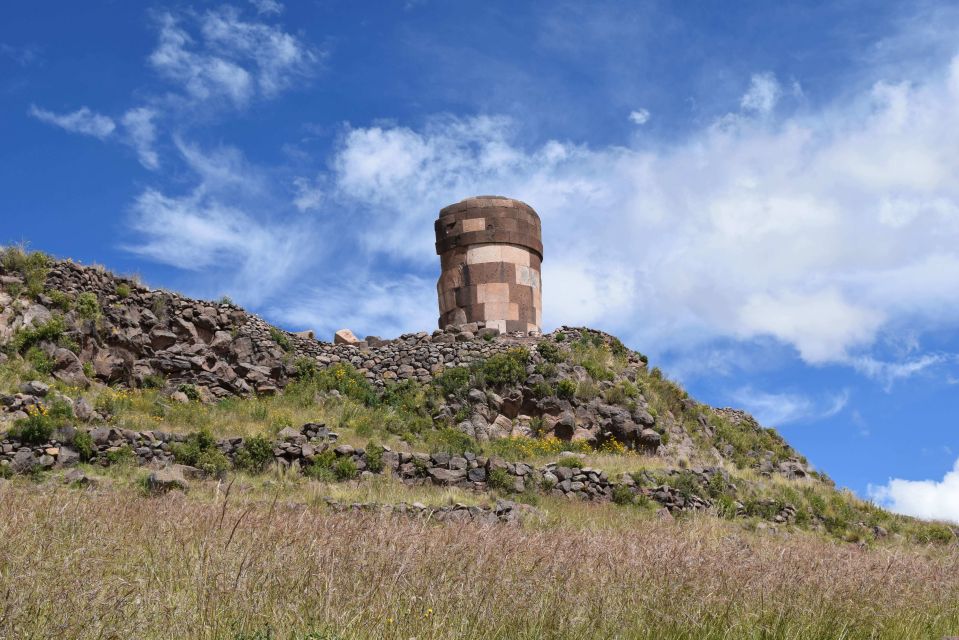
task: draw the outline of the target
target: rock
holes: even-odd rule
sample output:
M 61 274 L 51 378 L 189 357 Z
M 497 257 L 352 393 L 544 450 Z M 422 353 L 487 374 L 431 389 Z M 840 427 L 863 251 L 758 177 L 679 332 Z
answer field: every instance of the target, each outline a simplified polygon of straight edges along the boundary
M 84 373 L 82 364 L 78 357 L 70 350 L 63 348 L 58 348 L 54 351 L 53 358 L 54 377 L 69 385 L 84 388 L 88 386 L 89 382 Z
M 34 455 L 33 451 L 29 449 L 20 449 L 14 456 L 11 464 L 13 472 L 21 474 L 30 473 L 39 465 L 39 461 Z
M 50 390 L 50 386 L 39 381 L 29 381 L 24 383 L 20 386 L 20 390 L 23 394 L 40 397 L 45 397 Z
M 568 441 L 572 439 L 576 429 L 576 422 L 575 417 L 571 412 L 567 411 L 561 415 L 554 428 L 554 433 L 557 438 Z
M 77 419 L 86 422 L 92 420 L 94 416 L 94 410 L 85 398 L 81 398 L 74 403 L 74 414 Z
M 660 446 L 662 439 L 660 434 L 651 428 L 645 428 L 639 433 L 638 444 L 643 448 L 654 451 Z
M 73 448 L 66 446 L 59 447 L 59 453 L 57 457 L 57 462 L 62 466 L 71 466 L 80 462 L 80 454 Z
M 656 513 L 658 518 L 663 521 L 670 522 L 674 521 L 674 518 L 667 507 L 661 507 Z
M 179 490 L 184 491 L 188 490 L 189 485 L 181 470 L 177 466 L 172 466 L 152 472 L 147 478 L 147 487 L 150 492 L 155 494 L 167 492 L 171 490 Z
M 277 433 L 276 439 L 283 442 L 288 442 L 300 445 L 305 444 L 308 438 L 295 429 L 289 427 L 285 427 Z
M 345 328 L 335 332 L 334 337 L 334 344 L 357 345 L 360 341 L 353 333 L 350 329 Z
M 467 475 L 466 470 L 456 469 L 447 469 L 439 467 L 430 467 L 427 471 L 434 483 L 444 485 L 452 485 L 465 479 Z
M 68 484 L 84 486 L 92 483 L 92 481 L 87 475 L 78 469 L 70 469 L 64 476 L 64 482 Z

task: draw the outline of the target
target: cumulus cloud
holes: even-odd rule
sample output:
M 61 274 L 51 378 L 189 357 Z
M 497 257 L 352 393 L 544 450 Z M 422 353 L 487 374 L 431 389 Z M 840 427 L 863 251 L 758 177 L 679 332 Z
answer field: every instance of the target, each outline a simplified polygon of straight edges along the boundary
M 771 393 L 747 386 L 736 390 L 730 395 L 733 400 L 753 414 L 761 424 L 769 426 L 780 426 L 788 423 L 819 420 L 834 416 L 845 408 L 849 400 L 849 392 L 845 391 L 819 399 L 814 399 L 806 395 L 791 393 Z
M 724 118 L 675 145 L 594 148 L 557 140 L 531 147 L 520 144 L 515 121 L 497 117 L 436 118 L 418 130 L 401 126 L 352 128 L 345 133 L 333 162 L 332 196 L 373 223 L 360 230 L 367 251 L 423 269 L 435 261 L 429 229 L 440 207 L 470 194 L 501 193 L 528 201 L 541 214 L 545 236 L 544 309 L 548 328 L 581 317 L 618 332 L 640 348 L 695 349 L 715 339 L 757 340 L 771 337 L 791 347 L 809 364 L 846 363 L 869 375 L 901 377 L 922 367 L 893 362 L 878 367 L 864 359 L 884 332 L 906 324 L 919 331 L 959 323 L 959 299 L 946 294 L 959 286 L 959 186 L 952 178 L 959 170 L 959 60 L 910 84 L 881 83 L 816 113 L 773 118 Z M 781 91 L 772 75 L 758 74 L 740 106 L 758 113 L 773 111 Z
M 158 14 L 159 43 L 149 58 L 150 64 L 164 77 L 182 86 L 187 95 L 194 101 L 223 101 L 236 107 L 243 107 L 255 97 L 273 97 L 297 80 L 307 76 L 319 55 L 296 37 L 273 25 L 243 20 L 235 8 L 225 6 L 196 17 L 185 17 L 166 12 Z
M 629 120 L 637 125 L 642 125 L 646 123 L 649 119 L 651 114 L 647 109 L 642 108 L 637 110 L 632 111 L 629 115 Z
M 767 72 L 752 75 L 749 88 L 741 98 L 740 105 L 742 109 L 766 115 L 772 112 L 776 106 L 782 94 L 782 89 L 774 74 Z
M 73 112 L 58 114 L 32 105 L 28 111 L 29 115 L 45 123 L 60 127 L 69 132 L 92 136 L 102 140 L 111 136 L 116 128 L 114 121 L 109 117 L 94 112 L 87 107 L 83 107 Z
M 911 480 L 891 478 L 886 485 L 875 486 L 870 485 L 868 489 L 869 496 L 879 504 L 895 512 L 922 518 L 944 520 L 959 524 L 959 460 L 957 460 L 952 469 L 946 472 L 942 480 Z
M 159 157 L 154 148 L 157 134 L 154 120 L 158 114 L 155 110 L 147 107 L 140 107 L 129 110 L 125 113 L 121 120 L 126 132 L 128 144 L 136 151 L 140 164 L 149 169 L 157 169 L 159 165 Z

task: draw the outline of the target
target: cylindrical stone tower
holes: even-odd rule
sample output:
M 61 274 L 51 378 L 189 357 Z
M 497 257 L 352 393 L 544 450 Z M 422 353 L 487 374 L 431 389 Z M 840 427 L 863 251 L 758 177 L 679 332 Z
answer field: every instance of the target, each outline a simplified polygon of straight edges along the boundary
M 520 201 L 500 196 L 478 196 L 466 199 L 442 209 L 435 224 L 436 250 L 441 258 L 441 274 L 437 283 L 441 329 L 450 325 L 482 321 L 488 327 L 496 327 L 502 332 L 525 331 L 540 331 L 542 317 L 541 278 L 540 274 L 543 251 L 539 216 L 530 206 Z

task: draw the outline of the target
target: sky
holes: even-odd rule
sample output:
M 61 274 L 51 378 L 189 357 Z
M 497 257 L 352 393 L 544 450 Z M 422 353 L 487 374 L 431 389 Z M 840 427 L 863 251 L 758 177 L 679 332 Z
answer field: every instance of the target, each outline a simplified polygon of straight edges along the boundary
M 0 243 L 27 241 L 37 249 L 141 277 L 149 284 L 212 300 L 225 295 L 288 330 L 315 329 L 323 337 L 340 328 L 387 337 L 436 327 L 434 221 L 441 207 L 472 195 L 501 194 L 528 202 L 543 218 L 544 329 L 586 325 L 616 334 L 705 403 L 746 408 L 785 437 L 837 483 L 898 512 L 959 521 L 959 24 L 959 8 L 933 2 L 682 3 L 638 2 L 350 0 L 141 3 L 37 1 L 0 7 Z

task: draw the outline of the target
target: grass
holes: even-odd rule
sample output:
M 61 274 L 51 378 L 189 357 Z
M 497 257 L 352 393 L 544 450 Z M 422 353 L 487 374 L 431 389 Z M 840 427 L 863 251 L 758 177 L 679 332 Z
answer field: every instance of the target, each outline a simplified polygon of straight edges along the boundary
M 81 490 L 22 482 L 0 491 L 0 637 L 48 637 L 229 638 L 258 637 L 395 638 L 732 638 L 864 638 L 926 639 L 959 632 L 959 555 L 931 548 L 866 550 L 805 535 L 781 536 L 753 534 L 714 518 L 691 518 L 672 523 L 638 515 L 642 510 L 613 506 L 589 510 L 594 527 L 534 525 L 524 527 L 440 525 L 403 517 L 361 513 L 333 514 L 321 507 L 251 496 L 235 489 L 225 501 L 223 487 L 147 500 L 133 489 Z

